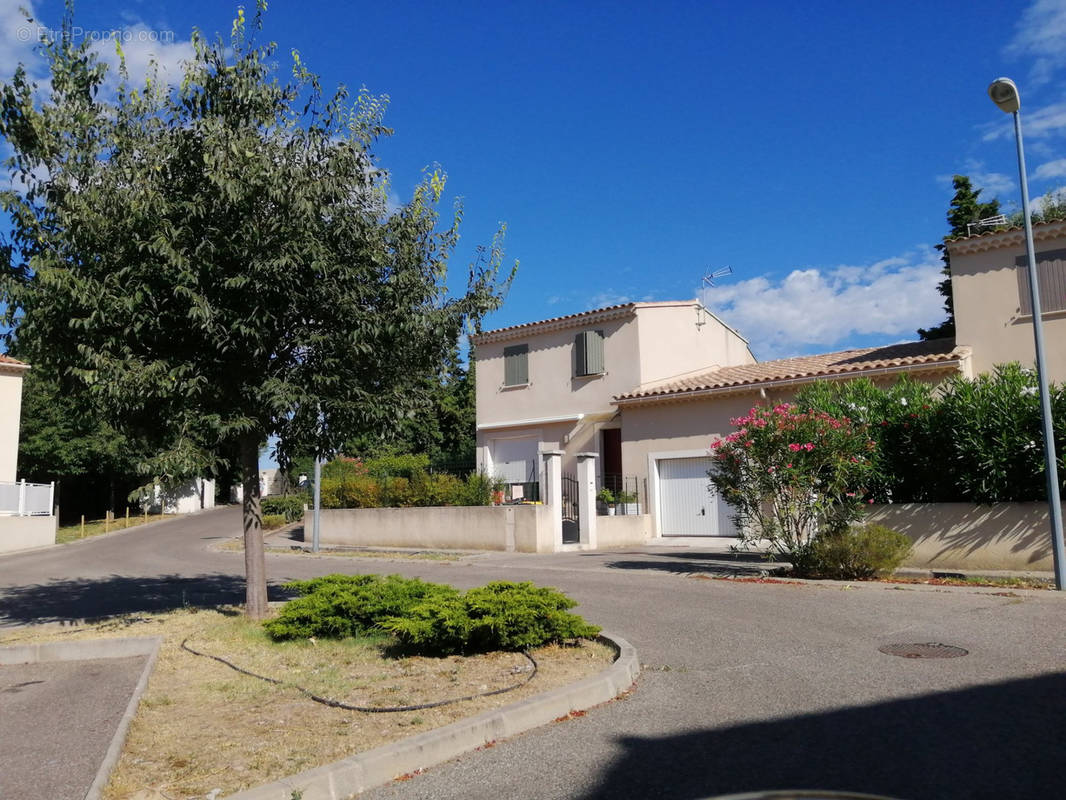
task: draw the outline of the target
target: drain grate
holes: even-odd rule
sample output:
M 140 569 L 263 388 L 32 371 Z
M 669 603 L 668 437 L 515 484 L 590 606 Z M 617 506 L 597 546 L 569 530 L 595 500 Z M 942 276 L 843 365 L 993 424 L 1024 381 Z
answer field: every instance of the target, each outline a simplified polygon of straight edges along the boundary
M 934 642 L 927 643 L 903 643 L 883 645 L 877 649 L 884 654 L 913 659 L 946 658 L 955 658 L 968 655 L 969 651 L 963 648 Z

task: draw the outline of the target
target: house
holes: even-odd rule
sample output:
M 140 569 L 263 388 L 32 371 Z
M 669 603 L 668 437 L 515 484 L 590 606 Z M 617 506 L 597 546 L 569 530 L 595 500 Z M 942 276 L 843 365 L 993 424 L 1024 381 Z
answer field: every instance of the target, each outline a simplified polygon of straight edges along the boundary
M 23 376 L 30 366 L 4 354 L 0 354 L 0 554 L 54 543 L 58 518 L 53 514 L 54 484 L 33 484 L 17 481 L 17 470 Z
M 730 421 L 757 404 L 788 402 L 803 385 L 818 380 L 845 380 L 863 377 L 886 383 L 904 375 L 936 385 L 955 373 L 970 377 L 1009 361 L 1035 361 L 1023 231 L 1011 228 L 957 239 L 948 244 L 952 267 L 957 338 L 859 349 L 757 363 L 742 336 L 696 302 L 632 303 L 484 332 L 471 338 L 477 365 L 477 440 L 479 468 L 504 479 L 510 500 L 537 494 L 544 481 L 544 454 L 561 453 L 563 474 L 570 472 L 581 458 L 596 458 L 598 485 L 633 487 L 640 498 L 638 512 L 649 515 L 652 536 L 734 536 L 729 509 L 708 490 L 709 443 L 733 430 Z M 1035 224 L 1049 375 L 1053 381 L 1066 381 L 1066 222 Z
M 477 451 L 479 468 L 505 480 L 507 500 L 535 499 L 543 480 L 542 452 L 561 451 L 563 474 L 574 473 L 578 454 L 593 452 L 599 456 L 600 483 L 608 485 L 623 476 L 622 427 L 614 398 L 637 386 L 717 365 L 726 366 L 749 364 L 756 362 L 745 339 L 695 301 L 678 302 L 635 302 L 486 332 L 470 338 L 476 357 Z
M 14 482 L 16 478 L 23 374 L 29 369 L 29 365 L 0 353 L 0 482 Z

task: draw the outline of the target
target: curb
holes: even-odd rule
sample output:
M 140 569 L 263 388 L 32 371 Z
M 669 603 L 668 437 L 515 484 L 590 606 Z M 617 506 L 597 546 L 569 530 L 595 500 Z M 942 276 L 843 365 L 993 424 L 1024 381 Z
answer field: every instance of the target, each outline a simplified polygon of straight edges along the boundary
M 516 735 L 566 716 L 575 711 L 583 711 L 616 698 L 632 686 L 640 672 L 640 665 L 635 649 L 621 637 L 604 633 L 598 639 L 615 648 L 618 654 L 614 663 L 596 675 L 498 709 L 493 709 L 461 721 L 266 784 L 227 796 L 227 800 L 291 800 L 295 795 L 307 800 L 341 800 L 390 782 L 400 776 L 420 771 L 481 747 Z
M 0 646 L 0 665 L 35 663 L 46 661 L 71 661 L 138 656 L 147 656 L 143 670 L 129 700 L 94 779 L 85 795 L 85 800 L 99 800 L 111 774 L 120 757 L 130 725 L 135 715 L 142 695 L 155 666 L 162 641 L 161 637 L 124 638 L 61 642 L 49 642 L 27 645 Z

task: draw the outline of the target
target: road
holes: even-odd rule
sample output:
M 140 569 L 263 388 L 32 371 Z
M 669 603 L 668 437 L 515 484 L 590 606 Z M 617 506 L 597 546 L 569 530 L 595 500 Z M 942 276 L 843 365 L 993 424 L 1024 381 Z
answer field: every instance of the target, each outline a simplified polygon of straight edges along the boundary
M 772 788 L 824 788 L 912 799 L 1062 796 L 1059 768 L 1066 736 L 1066 600 L 1057 593 L 830 583 L 755 583 L 703 579 L 703 573 L 737 566 L 693 549 L 636 548 L 624 551 L 546 555 L 484 554 L 451 563 L 286 555 L 267 556 L 271 583 L 333 572 L 397 572 L 467 587 L 495 579 L 529 580 L 560 587 L 580 602 L 579 613 L 633 643 L 646 667 L 635 691 L 580 718 L 547 726 L 368 794 L 368 798 L 695 798 Z M 241 531 L 238 510 L 226 509 L 107 538 L 0 559 L 0 626 L 231 600 L 242 598 L 242 555 L 210 550 L 213 542 Z M 970 654 L 954 659 L 905 659 L 879 653 L 881 644 L 939 642 L 965 648 Z

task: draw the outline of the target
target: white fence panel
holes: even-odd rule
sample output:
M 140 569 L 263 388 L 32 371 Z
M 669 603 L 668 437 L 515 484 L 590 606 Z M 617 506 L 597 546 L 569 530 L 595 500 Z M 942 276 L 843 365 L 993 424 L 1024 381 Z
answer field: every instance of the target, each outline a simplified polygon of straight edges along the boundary
M 54 484 L 44 484 L 28 483 L 24 480 L 19 482 L 0 482 L 0 515 L 37 516 L 50 516 L 53 512 Z

